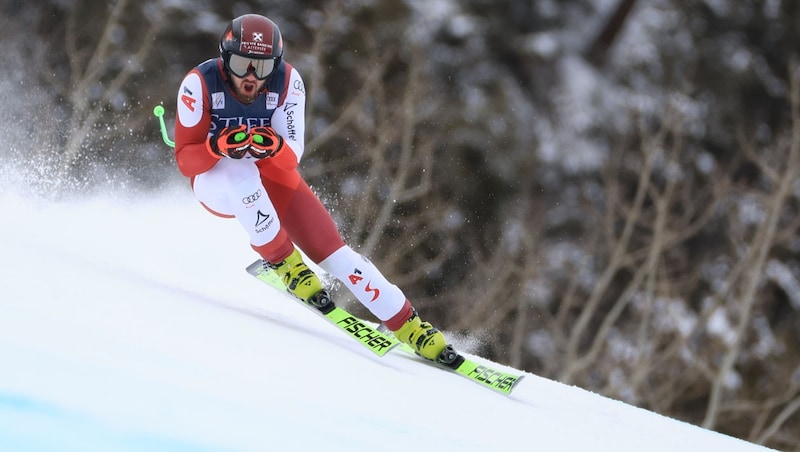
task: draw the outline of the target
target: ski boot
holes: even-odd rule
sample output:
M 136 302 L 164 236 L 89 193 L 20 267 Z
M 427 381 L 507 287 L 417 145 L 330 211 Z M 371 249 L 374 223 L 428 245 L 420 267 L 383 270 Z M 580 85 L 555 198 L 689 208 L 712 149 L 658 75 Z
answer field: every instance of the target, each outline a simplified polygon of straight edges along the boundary
M 324 315 L 330 312 L 335 306 L 328 293 L 323 287 L 321 282 L 315 273 L 306 265 L 297 249 L 293 249 L 295 250 L 283 261 L 277 264 L 264 261 L 266 266 L 274 270 L 281 279 L 290 294 L 321 311 Z
M 393 333 L 397 339 L 409 345 L 419 356 L 454 368 L 461 364 L 462 358 L 454 349 L 451 345 L 447 344 L 444 336 L 439 330 L 435 328 L 428 322 L 422 321 L 418 315 L 416 309 L 412 308 L 412 315 L 400 328 Z

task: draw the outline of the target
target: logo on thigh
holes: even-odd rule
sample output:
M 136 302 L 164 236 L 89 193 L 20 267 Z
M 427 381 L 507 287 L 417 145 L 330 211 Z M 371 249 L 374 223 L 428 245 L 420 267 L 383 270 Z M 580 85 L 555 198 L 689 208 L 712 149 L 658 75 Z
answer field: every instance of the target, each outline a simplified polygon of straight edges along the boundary
M 265 214 L 258 210 L 257 212 L 257 216 L 255 224 L 256 232 L 260 233 L 265 231 L 273 224 L 274 220 L 270 214 Z
M 242 203 L 248 208 L 252 207 L 253 203 L 258 200 L 261 196 L 261 191 L 260 189 L 253 193 L 253 194 L 242 199 Z

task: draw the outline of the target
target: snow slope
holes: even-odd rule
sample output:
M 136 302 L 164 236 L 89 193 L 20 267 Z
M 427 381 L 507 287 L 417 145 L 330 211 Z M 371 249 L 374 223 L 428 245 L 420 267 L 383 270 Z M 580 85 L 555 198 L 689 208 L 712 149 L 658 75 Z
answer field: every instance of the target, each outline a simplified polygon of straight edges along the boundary
M 245 236 L 232 221 L 220 220 L 204 212 L 185 189 L 157 199 L 119 200 L 111 196 L 54 204 L 7 192 L 0 196 L 0 451 L 356 451 L 456 450 L 461 451 L 753 451 L 766 449 L 530 374 L 520 384 L 511 397 L 505 397 L 395 352 L 377 359 L 317 317 L 246 274 L 243 268 L 255 258 Z

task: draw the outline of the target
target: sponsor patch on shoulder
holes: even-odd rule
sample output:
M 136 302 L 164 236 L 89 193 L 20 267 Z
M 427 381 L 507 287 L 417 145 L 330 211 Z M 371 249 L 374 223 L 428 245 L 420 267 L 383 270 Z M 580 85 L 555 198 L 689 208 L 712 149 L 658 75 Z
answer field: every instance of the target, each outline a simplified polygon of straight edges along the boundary
M 272 92 L 268 92 L 266 96 L 266 108 L 270 110 L 276 109 L 278 105 L 279 95 L 278 93 Z
M 212 109 L 225 109 L 225 96 L 223 92 L 215 92 L 211 94 L 212 105 Z

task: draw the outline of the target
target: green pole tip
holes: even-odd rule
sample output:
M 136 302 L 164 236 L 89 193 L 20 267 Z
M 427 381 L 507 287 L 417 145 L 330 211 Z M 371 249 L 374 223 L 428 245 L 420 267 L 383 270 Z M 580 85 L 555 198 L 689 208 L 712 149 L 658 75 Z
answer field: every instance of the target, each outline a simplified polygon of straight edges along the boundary
M 159 123 L 163 141 L 170 147 L 174 147 L 175 143 L 170 139 L 167 131 L 167 127 L 165 121 L 163 117 L 165 110 L 162 105 L 156 105 L 153 110 L 154 115 L 158 118 Z

